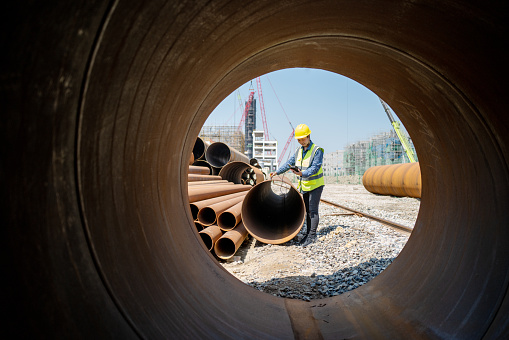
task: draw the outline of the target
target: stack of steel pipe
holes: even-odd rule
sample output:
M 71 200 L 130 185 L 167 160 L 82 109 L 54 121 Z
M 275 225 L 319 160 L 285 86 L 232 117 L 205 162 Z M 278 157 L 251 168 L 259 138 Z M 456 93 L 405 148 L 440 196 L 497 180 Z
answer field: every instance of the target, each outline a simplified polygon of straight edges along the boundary
M 241 208 L 243 200 L 251 186 L 231 182 L 213 175 L 188 174 L 188 192 L 191 214 L 198 232 L 206 248 L 210 251 L 218 252 L 221 259 L 227 259 L 233 256 L 247 236 L 247 232 L 241 226 L 237 232 L 232 232 L 240 222 Z M 221 219 L 225 221 L 219 225 L 219 216 L 225 216 Z M 216 242 L 220 239 L 222 239 L 219 246 L 215 248 Z M 223 231 L 228 231 L 224 236 Z

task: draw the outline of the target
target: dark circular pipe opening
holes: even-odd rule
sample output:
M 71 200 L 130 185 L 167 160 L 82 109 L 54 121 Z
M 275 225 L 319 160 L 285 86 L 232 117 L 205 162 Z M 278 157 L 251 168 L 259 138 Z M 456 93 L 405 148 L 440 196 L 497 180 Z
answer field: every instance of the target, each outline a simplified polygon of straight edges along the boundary
M 214 248 L 216 255 L 221 258 L 228 258 L 232 256 L 235 252 L 236 251 L 234 242 L 231 240 L 227 238 L 220 238 L 216 243 L 215 247 Z
M 212 225 L 216 220 L 216 213 L 213 208 L 207 207 L 203 207 L 205 208 L 200 209 L 197 215 L 198 220 L 201 224 L 206 226 L 208 225 Z
M 228 212 L 223 212 L 218 216 L 217 220 L 218 225 L 224 230 L 229 230 L 234 228 L 236 224 L 237 221 L 235 217 L 232 213 Z
M 194 158 L 195 162 L 205 157 L 206 147 L 205 143 L 202 139 L 198 137 L 195 142 L 192 153 L 193 153 Z
M 207 249 L 210 250 L 213 248 L 213 242 L 212 238 L 209 234 L 205 233 L 199 233 L 204 244 Z
M 286 242 L 298 234 L 303 225 L 305 210 L 303 199 L 297 190 L 292 186 L 286 183 L 282 183 L 278 180 L 269 180 L 258 184 L 250 190 L 244 199 L 242 207 L 242 220 L 245 227 L 251 235 L 263 243 L 278 244 Z
M 207 148 L 206 155 L 206 159 L 213 167 L 220 168 L 227 164 L 231 158 L 231 150 L 226 144 L 222 143 L 213 143 Z

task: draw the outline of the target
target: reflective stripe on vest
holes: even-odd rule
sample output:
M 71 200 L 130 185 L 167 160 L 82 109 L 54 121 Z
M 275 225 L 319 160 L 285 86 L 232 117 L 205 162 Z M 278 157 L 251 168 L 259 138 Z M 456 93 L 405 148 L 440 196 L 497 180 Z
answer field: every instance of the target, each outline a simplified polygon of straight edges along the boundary
M 310 191 L 324 185 L 323 172 L 322 165 L 318 172 L 308 177 L 299 177 L 298 188 L 304 191 Z M 309 168 L 313 160 L 316 153 L 319 149 L 324 150 L 314 144 L 313 143 L 304 156 L 302 156 L 302 152 L 303 148 L 301 147 L 297 149 L 295 157 L 296 161 L 296 165 L 303 171 Z

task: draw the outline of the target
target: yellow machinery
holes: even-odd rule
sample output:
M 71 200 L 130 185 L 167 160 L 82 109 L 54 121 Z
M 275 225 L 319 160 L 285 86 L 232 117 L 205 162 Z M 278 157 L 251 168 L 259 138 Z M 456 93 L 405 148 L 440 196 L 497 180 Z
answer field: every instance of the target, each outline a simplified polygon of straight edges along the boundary
M 416 162 L 413 150 L 407 138 L 400 128 L 400 126 L 399 122 L 395 120 L 392 114 L 388 105 L 380 98 L 379 98 L 382 105 L 383 106 L 386 113 L 389 118 L 394 129 L 401 143 L 403 148 L 407 155 L 411 163 Z

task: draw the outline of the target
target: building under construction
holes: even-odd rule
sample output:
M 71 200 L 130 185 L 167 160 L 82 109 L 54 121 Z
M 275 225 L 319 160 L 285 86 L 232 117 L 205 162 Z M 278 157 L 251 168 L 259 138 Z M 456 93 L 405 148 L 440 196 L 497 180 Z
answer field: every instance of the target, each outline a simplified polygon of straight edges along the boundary
M 378 134 L 365 141 L 361 141 L 348 145 L 345 149 L 343 158 L 344 170 L 344 175 L 362 175 L 369 167 L 381 165 L 407 163 L 409 160 L 396 133 L 392 130 Z M 409 140 L 412 149 L 414 144 Z
M 253 133 L 256 128 L 256 100 L 250 96 L 250 100 L 246 101 L 246 106 L 248 106 L 246 115 L 245 120 L 245 140 L 244 149 L 246 150 L 246 154 L 249 159 L 253 158 Z
M 245 142 L 243 133 L 234 126 L 203 126 L 200 132 L 199 137 L 208 142 L 222 142 L 227 144 L 231 147 L 244 154 L 245 154 Z

